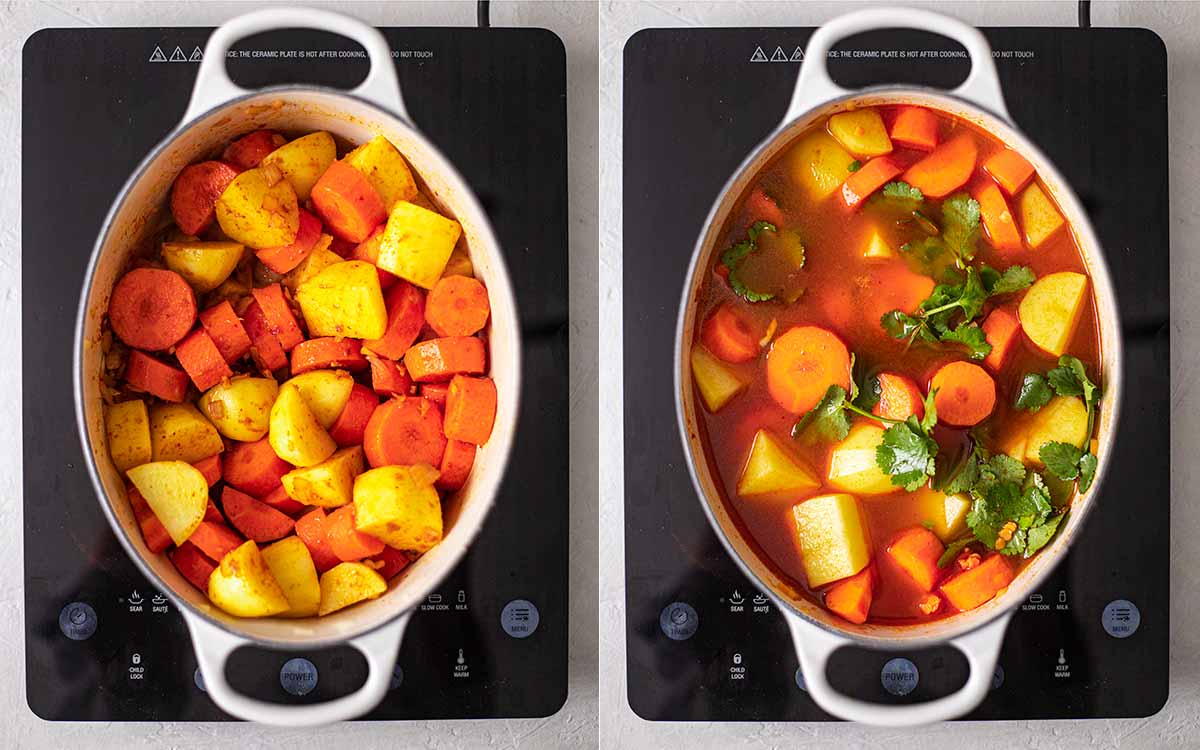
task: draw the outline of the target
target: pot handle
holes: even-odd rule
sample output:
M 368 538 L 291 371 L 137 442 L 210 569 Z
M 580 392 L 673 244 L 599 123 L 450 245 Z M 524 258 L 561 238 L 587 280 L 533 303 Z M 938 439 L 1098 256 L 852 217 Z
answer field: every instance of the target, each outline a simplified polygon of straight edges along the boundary
M 222 710 L 238 718 L 270 725 L 293 727 L 311 727 L 352 719 L 367 713 L 377 706 L 388 691 L 400 643 L 412 613 L 406 612 L 391 622 L 365 635 L 352 639 L 348 643 L 362 653 L 368 664 L 369 672 L 365 683 L 353 693 L 327 702 L 289 705 L 264 701 L 248 697 L 236 691 L 226 679 L 225 670 L 229 655 L 240 646 L 254 645 L 254 641 L 233 634 L 186 610 L 182 610 L 189 628 L 207 693 Z
M 370 68 L 363 82 L 349 93 L 367 99 L 408 121 L 389 46 L 382 34 L 372 26 L 348 15 L 312 8 L 279 7 L 259 10 L 236 17 L 217 28 L 206 43 L 192 95 L 183 122 L 188 122 L 219 105 L 251 92 L 233 83 L 226 70 L 226 56 L 232 45 L 245 37 L 266 31 L 289 28 L 305 28 L 335 33 L 357 42 L 365 48 Z
M 931 32 L 950 38 L 965 47 L 971 63 L 971 70 L 965 81 L 949 93 L 968 101 L 1004 119 L 1010 121 L 989 43 L 978 29 L 954 18 L 927 10 L 895 7 L 858 10 L 838 17 L 818 28 L 807 44 L 792 100 L 783 121 L 787 123 L 832 100 L 853 93 L 833 82 L 828 73 L 827 65 L 828 53 L 835 43 L 849 36 L 867 31 L 891 28 L 904 28 Z
M 984 698 L 989 690 L 1011 612 L 1006 613 L 980 628 L 950 641 L 966 657 L 970 670 L 967 683 L 955 693 L 928 702 L 904 705 L 887 705 L 851 698 L 835 690 L 828 681 L 826 674 L 829 657 L 840 647 L 853 644 L 849 640 L 817 626 L 784 608 L 800 663 L 807 691 L 822 709 L 839 718 L 871 725 L 893 727 L 913 727 L 958 718 L 973 710 Z

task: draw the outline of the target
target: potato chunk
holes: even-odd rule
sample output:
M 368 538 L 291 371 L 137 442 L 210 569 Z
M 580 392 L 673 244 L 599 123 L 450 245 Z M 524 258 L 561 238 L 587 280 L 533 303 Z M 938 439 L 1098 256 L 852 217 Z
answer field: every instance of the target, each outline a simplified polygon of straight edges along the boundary
M 1088 428 L 1087 409 L 1082 399 L 1078 397 L 1055 396 L 1030 418 L 1024 457 L 1027 462 L 1041 466 L 1040 451 L 1043 445 L 1050 442 L 1063 442 L 1080 447 L 1088 437 Z
M 213 604 L 229 614 L 240 617 L 263 617 L 285 613 L 289 608 L 289 602 L 280 585 L 273 576 L 255 542 L 248 541 L 225 555 L 209 578 L 208 595 Z
M 216 201 L 216 214 L 222 231 L 233 240 L 256 249 L 289 245 L 294 241 L 299 229 L 299 210 L 296 193 L 288 182 L 282 178 L 277 168 L 261 167 L 241 172 Z
M 278 392 L 278 385 L 273 378 L 253 377 L 237 377 L 212 387 L 200 398 L 199 407 L 223 436 L 235 440 L 246 442 L 255 442 L 268 434 L 270 411 Z
M 320 576 L 320 604 L 318 614 L 324 616 L 361 601 L 377 598 L 387 590 L 387 583 L 377 572 L 363 563 L 355 562 L 342 562 Z
M 927 522 L 931 531 L 939 537 L 942 542 L 950 542 L 960 537 L 966 529 L 966 516 L 971 506 L 971 499 L 965 494 L 947 495 L 939 491 L 923 486 L 911 495 L 911 502 L 918 511 L 923 521 Z
M 181 461 L 157 461 L 130 468 L 128 478 L 144 498 L 175 544 L 180 545 L 187 540 L 203 520 L 208 504 L 208 484 L 202 473 L 188 463 Z
M 346 261 L 328 267 L 298 286 L 296 296 L 311 336 L 329 336 L 353 338 L 376 339 L 382 337 L 387 327 L 387 312 L 376 268 L 366 261 Z
M 287 383 L 297 388 L 306 404 L 324 428 L 329 429 L 340 415 L 348 400 L 354 383 L 353 376 L 343 370 L 314 370 L 292 377 Z
M 794 146 L 785 157 L 788 172 L 793 182 L 799 184 L 810 199 L 817 200 L 826 198 L 839 189 L 849 173 L 849 165 L 855 160 L 833 137 L 823 132 L 816 132 L 806 137 Z
M 148 411 L 144 401 L 136 399 L 107 406 L 105 412 L 106 430 L 109 452 L 114 465 L 118 470 L 123 472 L 135 466 L 149 462 L 152 458 L 152 447 Z
M 442 276 L 448 261 L 462 232 L 460 224 L 454 220 L 410 202 L 401 200 L 391 209 L 380 245 L 376 265 L 422 288 L 431 289 Z
M 318 464 L 336 452 L 336 444 L 318 421 L 304 401 L 297 387 L 284 383 L 270 413 L 269 442 L 278 457 L 296 466 L 304 467 Z
M 742 497 L 767 498 L 794 495 L 820 486 L 820 481 L 811 469 L 766 429 L 760 429 L 754 437 L 749 456 L 737 484 L 737 494 Z
M 190 464 L 224 451 L 224 444 L 218 431 L 192 404 L 157 404 L 149 409 L 150 431 L 153 461 L 180 460 Z
M 719 411 L 726 403 L 747 387 L 747 383 L 734 370 L 723 363 L 698 344 L 692 347 L 690 359 L 694 382 L 709 412 Z
M 382 199 L 385 209 L 389 211 L 400 201 L 409 201 L 417 196 L 418 190 L 411 172 L 404 158 L 392 143 L 384 136 L 377 136 L 371 140 L 357 147 L 343 158 L 346 163 L 363 174 Z
M 1065 221 L 1052 202 L 1035 181 L 1021 193 L 1018 199 L 1018 208 L 1021 218 L 1021 224 L 1026 240 L 1030 247 L 1036 249 L 1063 226 Z
M 336 145 L 330 133 L 319 131 L 296 139 L 280 147 L 263 158 L 261 165 L 273 165 L 277 167 L 294 190 L 299 201 L 307 201 L 314 185 L 336 158 Z
M 878 230 L 872 232 L 868 239 L 866 247 L 863 254 L 865 258 L 872 259 L 889 259 L 895 257 L 895 253 L 891 246 L 882 236 Z
M 827 125 L 830 133 L 844 148 L 856 156 L 869 158 L 889 153 L 893 150 L 893 146 L 881 117 L 876 109 L 869 108 L 838 113 L 830 117 Z
M 848 494 L 830 494 L 811 498 L 794 506 L 793 511 L 803 566 L 810 586 L 819 587 L 827 583 L 854 575 L 870 562 L 870 552 L 865 523 L 858 499 Z
M 315 276 L 329 266 L 344 262 L 342 258 L 330 249 L 331 244 L 333 239 L 331 235 L 323 233 L 309 253 L 301 263 L 285 275 L 282 281 L 283 285 L 293 292 L 302 284 Z
M 860 422 L 852 426 L 846 437 L 831 448 L 827 478 L 829 485 L 837 489 L 865 495 L 878 495 L 894 493 L 902 488 L 891 482 L 891 477 L 880 468 L 876 460 L 876 449 L 882 443 L 884 430 L 874 423 Z
M 1060 357 L 1067 349 L 1081 317 L 1089 280 L 1086 275 L 1073 272 L 1060 272 L 1043 276 L 1032 285 L 1020 302 L 1018 312 L 1021 326 L 1029 340 L 1044 351 Z
M 359 474 L 354 481 L 353 494 L 357 530 L 375 537 L 396 549 L 425 552 L 441 541 L 443 530 L 442 510 L 438 493 L 434 486 L 440 472 L 425 463 L 411 466 L 384 466 Z
M 214 242 L 163 242 L 162 247 L 163 259 L 169 269 L 179 274 L 199 293 L 204 293 L 215 289 L 225 281 L 237 266 L 244 254 L 244 246 L 235 242 Z
M 354 478 L 362 472 L 364 467 L 364 454 L 361 446 L 352 446 L 338 451 L 324 461 L 312 466 L 293 470 L 282 477 L 282 483 L 288 496 L 301 503 L 314 506 L 335 507 L 347 504 L 353 500 Z
M 286 617 L 306 617 L 316 615 L 319 609 L 321 597 L 321 590 L 316 569 L 307 545 L 297 536 L 289 536 L 267 547 L 261 551 L 263 559 L 282 591 L 288 603 L 288 609 L 279 615 Z

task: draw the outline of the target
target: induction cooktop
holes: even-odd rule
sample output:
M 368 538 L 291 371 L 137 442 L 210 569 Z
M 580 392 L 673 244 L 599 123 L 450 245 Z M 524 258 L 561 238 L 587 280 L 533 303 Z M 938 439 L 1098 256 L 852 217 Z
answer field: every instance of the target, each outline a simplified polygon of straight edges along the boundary
M 183 619 L 127 558 L 102 515 L 78 444 L 71 389 L 71 350 L 76 307 L 89 255 L 113 199 L 140 160 L 176 125 L 184 111 L 210 29 L 200 28 L 46 29 L 30 37 L 23 50 L 22 286 L 26 669 L 27 704 L 42 719 L 77 721 L 181 721 L 230 719 L 206 695 Z M 439 719 L 549 716 L 562 706 L 567 690 L 568 350 L 565 57 L 561 42 L 550 32 L 531 29 L 386 28 L 404 96 L 414 123 L 438 145 L 478 194 L 504 248 L 518 300 L 524 341 L 524 395 L 511 463 L 495 507 L 465 559 L 429 597 L 410 622 L 386 699 L 367 719 Z M 297 81 L 351 87 L 367 73 L 354 43 L 322 33 L 290 30 L 254 36 L 236 45 L 228 63 L 231 76 L 245 87 Z M 366 662 L 350 648 L 299 653 L 246 649 L 236 652 L 227 672 L 237 688 L 261 699 L 286 703 L 320 702 L 355 690 L 365 677 Z
M 784 619 L 736 566 L 711 530 L 688 475 L 673 407 L 672 356 L 677 306 L 691 252 L 714 198 L 744 157 L 777 125 L 788 104 L 811 29 L 648 29 L 633 36 L 624 47 L 623 259 L 625 544 L 628 701 L 645 719 L 679 721 L 830 720 L 808 696 Z M 1010 625 L 988 697 L 966 719 L 1137 717 L 1157 713 L 1168 694 L 1170 486 L 1168 163 L 1165 48 L 1154 33 L 1140 29 L 986 28 L 1013 120 L 1048 154 L 1077 192 L 1091 217 L 1113 272 L 1123 319 L 1126 391 L 1113 468 L 1072 551 L 1020 608 Z M 848 87 L 899 82 L 951 87 L 965 79 L 969 66 L 963 49 L 948 40 L 908 30 L 860 34 L 837 45 L 828 62 L 833 79 Z M 886 705 L 919 702 L 950 693 L 966 681 L 966 660 L 951 647 L 889 653 L 847 648 L 836 653 L 829 677 L 842 692 Z

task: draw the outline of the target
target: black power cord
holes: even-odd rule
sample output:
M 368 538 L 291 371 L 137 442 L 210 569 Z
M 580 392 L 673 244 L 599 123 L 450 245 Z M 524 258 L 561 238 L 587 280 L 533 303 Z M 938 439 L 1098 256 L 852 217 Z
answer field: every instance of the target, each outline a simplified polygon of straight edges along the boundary
M 477 25 L 481 28 L 490 28 L 490 4 L 489 0 L 477 0 Z
M 1079 0 L 1078 5 L 1078 24 L 1080 28 L 1086 29 L 1091 27 L 1090 10 L 1090 0 Z

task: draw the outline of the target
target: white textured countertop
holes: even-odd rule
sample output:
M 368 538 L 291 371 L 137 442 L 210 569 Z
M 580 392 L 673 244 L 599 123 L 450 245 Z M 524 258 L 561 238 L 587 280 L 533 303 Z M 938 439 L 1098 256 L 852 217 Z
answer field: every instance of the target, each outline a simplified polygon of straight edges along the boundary
M 12 585 L 0 589 L 0 703 L 0 748 L 202 748 L 271 746 L 381 748 L 536 748 L 593 747 L 596 743 L 596 531 L 595 404 L 596 238 L 597 196 L 594 178 L 596 163 L 597 10 L 594 5 L 564 2 L 525 4 L 493 2 L 491 25 L 545 27 L 557 33 L 567 47 L 569 120 L 571 324 L 571 440 L 576 446 L 571 475 L 571 563 L 569 699 L 560 712 L 546 719 L 489 721 L 353 723 L 316 730 L 282 730 L 235 723 L 46 723 L 32 714 L 25 701 L 21 518 L 21 435 L 18 429 L 0 430 L 0 519 L 0 564 Z M 29 34 L 41 28 L 75 26 L 211 26 L 268 3 L 196 2 L 160 3 L 18 2 L 0 3 L 0 150 L 10 157 L 0 161 L 0 183 L 7 198 L 0 205 L 0 318 L 10 322 L 0 328 L 0 380 L 9 384 L 0 397 L 0 422 L 21 425 L 20 308 L 20 167 L 21 46 Z M 304 6 L 333 6 L 380 26 L 475 25 L 475 2 L 341 3 L 300 0 Z
M 1169 81 L 1172 284 L 1172 392 L 1174 443 L 1172 497 L 1172 590 L 1177 594 L 1172 608 L 1170 698 L 1164 709 L 1152 718 L 1129 720 L 948 723 L 921 730 L 921 747 L 974 748 L 1133 748 L 1200 747 L 1200 548 L 1193 532 L 1200 527 L 1200 512 L 1194 488 L 1200 474 L 1194 446 L 1200 434 L 1200 394 L 1197 390 L 1198 336 L 1194 322 L 1200 312 L 1200 211 L 1195 200 L 1200 191 L 1200 3 L 1093 2 L 1093 26 L 1138 26 L 1152 29 L 1164 39 L 1168 50 Z M 815 26 L 854 7 L 852 2 L 756 3 L 611 2 L 601 6 L 601 173 L 600 356 L 601 412 L 600 627 L 602 734 L 604 747 L 775 748 L 900 747 L 913 732 L 824 723 L 649 723 L 628 708 L 625 680 L 621 394 L 621 166 L 622 50 L 627 39 L 641 28 L 684 26 Z M 981 26 L 1044 26 L 1076 24 L 1076 2 L 912 3 L 946 11 Z

